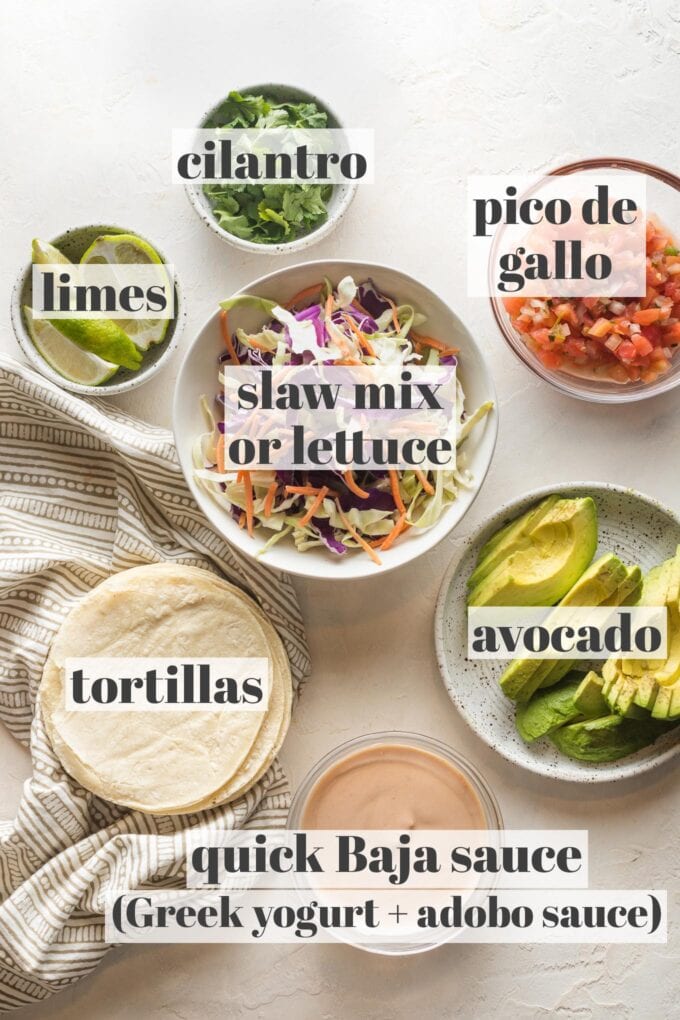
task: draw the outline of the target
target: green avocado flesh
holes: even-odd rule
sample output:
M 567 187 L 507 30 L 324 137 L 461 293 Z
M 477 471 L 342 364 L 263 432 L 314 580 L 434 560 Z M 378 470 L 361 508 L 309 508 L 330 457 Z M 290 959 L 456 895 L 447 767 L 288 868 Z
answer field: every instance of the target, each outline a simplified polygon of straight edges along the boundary
M 589 567 L 562 600 L 560 606 L 596 606 L 612 596 L 621 587 L 627 576 L 627 569 L 615 554 L 606 554 Z M 506 695 L 516 701 L 527 701 L 540 686 L 555 683 L 568 673 L 574 666 L 573 660 L 516 659 L 509 665 L 500 678 L 500 685 Z
M 612 657 L 603 666 L 603 693 L 610 711 L 625 718 L 638 719 L 652 719 L 671 722 L 680 718 L 680 546 L 675 556 L 650 570 L 644 579 L 639 604 L 665 606 L 667 610 L 668 632 L 667 655 L 663 658 L 643 660 Z
M 605 606 L 617 606 L 632 605 L 637 602 L 640 594 L 642 573 L 638 566 L 626 568 L 626 577 L 617 588 L 612 595 L 604 599 L 599 604 Z M 540 687 L 547 687 L 557 682 L 576 665 L 576 660 L 555 660 L 541 682 Z
M 597 510 L 591 497 L 568 499 L 555 494 L 541 501 L 520 517 L 507 523 L 483 545 L 468 581 L 468 606 L 632 606 L 638 604 L 667 608 L 668 644 L 660 658 L 636 659 L 613 656 L 601 664 L 601 675 L 592 670 L 584 675 L 577 660 L 553 659 L 514 659 L 501 675 L 500 687 L 516 704 L 515 718 L 518 735 L 529 744 L 546 737 L 567 757 L 592 764 L 611 762 L 637 752 L 680 723 L 680 545 L 673 557 L 649 570 L 644 577 L 639 566 L 627 566 L 612 552 L 592 562 L 597 546 Z
M 478 558 L 477 564 L 467 582 L 469 589 L 473 589 L 499 565 L 511 553 L 515 552 L 520 548 L 528 548 L 531 543 L 531 532 L 559 500 L 557 494 L 549 497 L 520 517 L 501 528 L 481 549 Z
M 608 708 L 602 692 L 603 686 L 603 680 L 593 671 L 589 671 L 579 684 L 573 698 L 574 707 L 579 710 L 582 715 L 593 718 L 608 714 Z
M 617 714 L 611 714 L 595 719 L 590 719 L 566 725 L 552 732 L 549 737 L 558 749 L 568 757 L 587 762 L 601 763 L 614 761 L 633 753 L 652 743 L 664 732 L 664 728 L 650 720 L 627 719 Z
M 597 513 L 594 501 L 589 496 L 584 498 L 547 500 L 505 529 L 497 544 L 489 550 L 489 546 L 473 572 L 467 605 L 484 606 L 516 605 L 521 606 L 552 605 L 565 596 L 590 564 L 597 545 Z

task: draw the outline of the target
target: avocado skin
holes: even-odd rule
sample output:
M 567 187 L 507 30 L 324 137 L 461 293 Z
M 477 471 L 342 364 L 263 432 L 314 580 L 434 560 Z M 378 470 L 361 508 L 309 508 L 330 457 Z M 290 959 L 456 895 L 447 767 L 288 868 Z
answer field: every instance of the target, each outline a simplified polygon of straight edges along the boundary
M 492 570 L 470 589 L 467 601 L 469 605 L 552 605 L 564 596 L 580 577 L 592 560 L 597 544 L 597 509 L 591 497 L 559 499 L 532 530 L 529 536 L 523 536 L 519 541 L 519 547 L 513 551 L 511 542 L 509 554 L 500 560 Z M 542 558 L 545 569 L 542 575 L 537 570 Z M 563 548 L 563 555 L 555 555 L 554 548 Z
M 517 706 L 515 720 L 518 733 L 526 743 L 530 743 L 548 734 L 560 726 L 580 718 L 583 712 L 574 705 L 574 696 L 581 685 L 578 679 L 574 680 L 567 680 L 563 683 L 544 691 L 537 692 L 530 701 Z
M 602 763 L 614 761 L 633 753 L 653 743 L 667 728 L 656 725 L 650 720 L 627 719 L 620 715 L 612 714 L 600 718 L 581 721 L 564 726 L 550 734 L 550 738 L 560 752 L 573 759 L 594 763 Z

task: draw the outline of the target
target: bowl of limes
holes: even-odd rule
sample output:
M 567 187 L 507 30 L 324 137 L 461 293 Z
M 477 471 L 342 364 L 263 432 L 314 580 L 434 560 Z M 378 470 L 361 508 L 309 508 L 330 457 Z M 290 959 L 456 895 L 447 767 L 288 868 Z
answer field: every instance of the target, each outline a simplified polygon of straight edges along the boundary
M 77 393 L 106 396 L 126 392 L 145 382 L 159 371 L 177 345 L 183 327 L 185 314 L 178 280 L 174 278 L 174 308 L 172 318 L 124 318 L 81 317 L 48 319 L 34 314 L 32 265 L 106 264 L 113 265 L 168 265 L 167 261 L 157 248 L 144 238 L 128 230 L 108 225 L 89 225 L 70 229 L 50 242 L 37 239 L 32 242 L 31 263 L 22 270 L 13 290 L 11 306 L 12 323 L 19 346 L 31 365 L 62 388 Z

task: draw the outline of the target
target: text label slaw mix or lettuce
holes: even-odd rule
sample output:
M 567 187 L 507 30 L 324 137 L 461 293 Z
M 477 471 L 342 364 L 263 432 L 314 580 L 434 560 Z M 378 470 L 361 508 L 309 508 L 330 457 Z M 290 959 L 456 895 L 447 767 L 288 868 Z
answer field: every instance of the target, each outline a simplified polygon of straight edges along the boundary
M 290 536 L 299 552 L 321 546 L 338 556 L 360 547 L 379 565 L 381 552 L 386 550 L 409 529 L 427 529 L 437 522 L 447 506 L 457 498 L 459 487 L 469 487 L 473 480 L 465 465 L 464 452 L 458 454 L 455 469 L 433 471 L 399 470 L 227 471 L 224 463 L 223 376 L 220 368 L 216 414 L 205 397 L 202 402 L 208 430 L 194 444 L 195 477 L 252 537 L 256 529 L 272 532 L 261 551 Z M 240 295 L 221 303 L 220 321 L 225 345 L 219 366 L 229 363 L 259 366 L 314 363 L 391 365 L 407 363 L 457 365 L 459 349 L 415 330 L 426 318 L 409 304 L 398 305 L 369 279 L 357 285 L 348 275 L 334 288 L 329 280 L 321 281 L 292 296 L 285 307 L 259 296 Z M 494 406 L 489 400 L 470 414 L 465 413 L 463 388 L 457 378 L 458 447 Z M 266 316 L 266 324 L 255 334 L 229 327 L 229 312 L 238 307 L 256 308 Z

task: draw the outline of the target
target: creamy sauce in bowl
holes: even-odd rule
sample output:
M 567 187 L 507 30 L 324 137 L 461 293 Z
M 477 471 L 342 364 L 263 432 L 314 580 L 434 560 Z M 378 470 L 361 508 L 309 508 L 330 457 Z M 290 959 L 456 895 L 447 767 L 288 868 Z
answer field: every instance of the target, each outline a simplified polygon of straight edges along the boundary
M 304 829 L 391 829 L 395 830 L 426 829 L 452 830 L 463 829 L 484 829 L 488 827 L 483 806 L 472 785 L 464 774 L 441 755 L 413 746 L 396 743 L 392 744 L 375 744 L 352 752 L 329 766 L 313 785 L 303 806 L 300 827 Z

